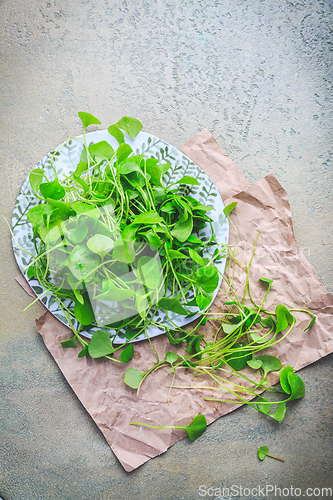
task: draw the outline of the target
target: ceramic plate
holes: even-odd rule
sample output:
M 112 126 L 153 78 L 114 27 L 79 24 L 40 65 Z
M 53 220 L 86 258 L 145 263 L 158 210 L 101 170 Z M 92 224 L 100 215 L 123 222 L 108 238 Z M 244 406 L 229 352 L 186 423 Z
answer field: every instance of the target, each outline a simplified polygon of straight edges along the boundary
M 160 162 L 171 163 L 170 167 L 163 179 L 166 187 L 187 175 L 195 177 L 199 181 L 199 186 L 186 186 L 186 193 L 191 195 L 204 205 L 212 205 L 216 209 L 208 213 L 213 220 L 213 226 L 217 242 L 221 245 L 227 244 L 229 231 L 228 221 L 223 212 L 224 204 L 216 187 L 208 176 L 195 164 L 178 150 L 164 141 L 154 136 L 141 131 L 133 141 L 127 137 L 127 142 L 132 148 L 134 153 L 157 158 Z M 12 217 L 13 243 L 14 253 L 19 267 L 27 279 L 25 268 L 29 263 L 30 257 L 28 253 L 36 255 L 33 240 L 32 227 L 26 216 L 28 210 L 34 206 L 38 205 L 40 201 L 35 195 L 30 185 L 28 177 L 24 182 L 17 197 Z M 59 180 L 75 170 L 83 147 L 82 140 L 79 136 L 60 148 L 55 160 L 53 160 L 57 170 Z M 105 130 L 85 134 L 87 145 L 105 140 L 116 150 L 119 143 Z M 67 321 L 63 314 L 61 309 L 52 296 L 45 294 L 40 299 L 49 311 L 68 327 Z M 43 168 L 49 181 L 54 180 L 54 173 L 50 165 L 50 157 L 59 147 L 51 151 L 37 164 L 35 168 Z M 169 313 L 171 320 L 179 326 L 184 326 L 200 315 L 189 318 L 180 317 L 173 313 Z M 46 289 L 34 278 L 28 279 L 29 284 L 37 296 L 41 296 Z M 149 327 L 146 333 L 150 338 L 162 334 L 165 330 L 155 327 Z M 203 241 L 207 241 L 211 234 L 211 230 L 209 226 L 199 231 L 199 238 Z M 154 319 L 168 325 L 164 310 L 159 310 L 156 314 Z M 99 327 L 95 327 L 80 333 L 90 338 Z M 126 339 L 121 332 L 113 341 L 117 344 L 125 343 Z M 225 266 L 225 258 L 216 264 L 222 276 Z M 143 333 L 133 341 L 143 340 L 147 337 Z M 63 302 L 67 307 L 72 305 L 68 298 Z M 74 326 L 78 325 L 73 316 Z M 116 333 L 109 329 L 111 336 Z M 210 253 L 214 252 L 214 248 L 209 249 Z M 208 252 L 205 256 L 209 256 Z

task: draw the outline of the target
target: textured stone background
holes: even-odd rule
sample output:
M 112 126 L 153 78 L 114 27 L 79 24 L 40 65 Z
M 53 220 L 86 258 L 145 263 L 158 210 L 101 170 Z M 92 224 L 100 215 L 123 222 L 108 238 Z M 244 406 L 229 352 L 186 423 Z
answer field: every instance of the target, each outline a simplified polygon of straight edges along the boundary
M 99 117 L 105 128 L 125 114 L 139 117 L 147 130 L 179 147 L 206 126 L 251 183 L 273 171 L 289 193 L 297 241 L 326 287 L 333 292 L 332 237 L 332 34 L 333 0 L 283 0 L 272 2 L 253 0 L 177 0 L 163 1 L 78 0 L 72 3 L 61 0 L 0 0 L 0 53 L 1 215 L 10 219 L 15 199 L 28 170 L 49 150 L 70 136 L 82 132 L 76 111 L 87 110 Z M 125 473 L 99 431 L 68 386 L 46 349 L 34 326 L 34 319 L 42 313 L 38 304 L 21 313 L 30 300 L 14 281 L 17 269 L 12 253 L 9 232 L 1 218 L 1 367 L 1 405 L 4 409 L 1 425 L 0 494 L 5 500 L 104 500 L 197 499 L 199 486 L 254 486 L 271 484 L 281 488 L 332 487 L 332 355 L 301 371 L 307 390 L 304 400 L 291 405 L 285 422 L 276 426 L 244 407 L 210 425 L 203 438 L 193 443 L 183 440 L 163 455 L 152 460 L 131 474 Z M 264 444 L 287 461 L 283 464 L 268 458 L 262 463 L 257 460 L 256 449 Z M 260 498 L 238 495 L 230 498 Z

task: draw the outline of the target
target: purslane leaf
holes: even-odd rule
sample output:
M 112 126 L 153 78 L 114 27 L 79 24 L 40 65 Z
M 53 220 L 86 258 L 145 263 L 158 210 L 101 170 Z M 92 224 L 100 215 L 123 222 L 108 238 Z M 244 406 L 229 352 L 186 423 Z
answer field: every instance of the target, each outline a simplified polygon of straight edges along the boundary
M 75 246 L 68 258 L 66 264 L 69 268 L 74 276 L 79 280 L 86 279 L 96 268 L 100 263 L 100 259 L 97 255 L 93 253 L 84 245 L 79 244 Z
M 261 365 L 260 369 L 263 370 L 263 377 L 266 378 L 266 375 L 271 372 L 275 371 L 279 371 L 282 367 L 282 365 L 279 359 L 274 356 L 270 355 L 264 355 L 257 358 L 258 361 L 261 361 Z
M 249 350 L 245 348 L 245 344 L 243 343 L 238 343 L 233 346 L 233 350 L 235 350 L 235 352 L 233 352 L 225 356 L 226 361 L 231 367 L 232 368 L 237 371 L 242 369 L 246 366 L 247 362 L 248 361 L 252 358 L 252 354 Z
M 91 144 L 88 149 L 92 157 L 98 156 L 100 157 L 104 157 L 111 160 L 114 155 L 115 154 L 113 149 L 110 144 L 106 141 L 105 140 L 94 144 Z
M 87 242 L 87 247 L 93 252 L 99 255 L 103 258 L 114 248 L 114 241 L 110 238 L 107 236 L 100 234 L 96 234 L 90 238 Z
M 134 389 L 138 389 L 139 386 L 145 374 L 133 368 L 128 368 L 126 372 L 125 371 L 124 382 L 125 384 Z
M 164 219 L 157 214 L 159 213 L 152 211 L 147 211 L 136 216 L 132 222 L 133 226 L 135 224 L 156 224 L 162 222 L 164 222 Z
M 122 362 L 125 363 L 129 362 L 133 358 L 134 354 L 134 348 L 132 344 L 128 344 L 121 353 L 120 357 Z
M 196 270 L 195 274 L 197 281 L 198 285 L 206 292 L 211 293 L 215 291 L 218 285 L 219 279 L 218 270 L 215 266 L 211 265 L 209 266 L 202 267 Z
M 44 169 L 36 168 L 31 171 L 31 172 L 29 176 L 29 181 L 32 188 L 35 193 L 37 194 L 39 190 L 39 187 L 43 180 L 45 173 Z
M 199 265 L 204 267 L 205 266 L 205 262 L 203 258 L 194 250 L 193 249 L 189 249 L 189 252 L 190 256 L 194 262 L 198 263 Z
M 155 258 L 148 256 L 141 256 L 138 262 L 138 268 L 142 281 L 149 289 L 153 290 L 157 290 L 159 286 L 163 281 L 163 277 L 160 266 L 158 262 Z
M 187 220 L 183 222 L 177 222 L 175 226 L 171 232 L 171 234 L 181 242 L 185 242 L 190 235 L 192 231 L 193 227 L 193 220 L 192 216 L 189 216 Z
M 276 333 L 282 332 L 283 331 L 287 329 L 289 325 L 291 326 L 294 322 L 295 324 L 295 319 L 286 306 L 282 304 L 279 304 L 276 308 L 276 316 L 277 320 Z
M 84 294 L 83 297 L 84 301 L 82 305 L 82 302 L 76 299 L 75 302 L 74 310 L 74 314 L 77 320 L 83 325 L 88 325 L 92 324 L 95 320 L 95 316 L 89 299 L 87 294 Z
M 47 204 L 40 204 L 36 206 L 31 208 L 27 213 L 27 217 L 33 226 L 37 227 L 41 224 L 43 224 L 43 215 L 45 214 L 47 215 L 52 213 L 53 209 L 53 207 L 52 207 Z
M 107 129 L 110 134 L 111 135 L 116 139 L 119 145 L 123 143 L 124 143 L 124 135 L 122 131 L 115 125 L 111 125 Z
M 184 176 L 184 177 L 177 181 L 176 182 L 175 184 L 179 184 L 194 185 L 199 185 L 199 184 L 198 180 L 191 176 Z
M 89 355 L 93 358 L 99 358 L 108 355 L 112 354 L 114 351 L 110 338 L 110 333 L 105 330 L 97 330 L 93 335 L 89 343 L 88 348 Z
M 124 116 L 115 124 L 116 126 L 126 132 L 131 139 L 134 140 L 135 138 L 141 130 L 142 129 L 142 125 L 140 121 L 135 118 Z
M 168 351 L 165 358 L 166 362 L 172 365 L 173 363 L 177 361 L 178 357 L 179 356 L 175 353 L 171 351 Z
M 86 129 L 89 125 L 96 124 L 101 124 L 100 120 L 99 120 L 90 113 L 81 111 L 77 113 L 82 123 L 84 129 Z
M 76 342 L 75 341 L 76 337 L 74 336 L 73 338 L 60 342 L 63 347 L 68 348 L 77 348 Z
M 163 309 L 173 312 L 177 313 L 175 314 L 187 315 L 188 313 L 185 308 L 181 305 L 180 300 L 175 298 L 166 298 L 166 297 L 159 300 L 159 306 Z
M 239 202 L 235 202 L 231 203 L 223 209 L 223 211 L 226 217 L 228 217 L 233 210 L 234 210 L 238 203 Z
M 45 199 L 50 198 L 55 200 L 59 200 L 63 198 L 65 195 L 65 190 L 60 184 L 56 178 L 55 180 L 51 182 L 41 183 L 39 187 L 40 191 L 42 195 Z
M 133 151 L 131 147 L 126 143 L 122 143 L 117 149 L 116 153 L 117 157 L 117 163 L 119 164 L 129 156 Z

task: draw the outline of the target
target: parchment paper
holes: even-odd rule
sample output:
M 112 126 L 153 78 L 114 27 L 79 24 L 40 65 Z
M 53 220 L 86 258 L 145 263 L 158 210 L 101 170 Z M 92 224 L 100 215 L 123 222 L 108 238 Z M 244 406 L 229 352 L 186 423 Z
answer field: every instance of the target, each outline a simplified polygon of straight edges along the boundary
M 297 319 L 297 325 L 285 340 L 270 349 L 269 353 L 278 356 L 284 366 L 291 364 L 296 371 L 333 351 L 333 296 L 325 290 L 312 267 L 300 251 L 294 236 L 288 195 L 272 173 L 251 186 L 206 128 L 183 147 L 182 151 L 204 170 L 217 186 L 226 205 L 235 200 L 239 203 L 230 216 L 239 231 L 238 258 L 241 264 L 249 263 L 257 235 L 260 230 L 251 269 L 251 291 L 253 299 L 260 303 L 265 293 L 265 285 L 258 281 L 260 277 L 274 279 L 265 308 L 273 311 L 280 302 L 291 308 L 309 309 L 318 317 L 315 324 L 309 331 L 303 332 L 310 319 L 306 313 L 294 313 Z M 131 366 L 143 372 L 155 363 L 156 357 L 147 340 L 134 344 L 135 353 L 134 358 L 129 364 L 121 365 L 108 360 L 77 357 L 79 349 L 63 348 L 59 343 L 73 336 L 71 331 L 47 311 L 35 324 L 43 337 L 45 344 L 72 388 L 105 437 L 111 448 L 126 471 L 131 471 L 152 458 L 162 453 L 186 435 L 185 431 L 167 430 L 157 430 L 136 426 L 129 426 L 129 422 L 145 422 L 154 425 L 188 425 L 198 413 L 205 414 L 208 424 L 236 408 L 237 404 L 203 401 L 203 395 L 221 397 L 217 392 L 188 389 L 172 389 L 168 403 L 169 390 L 172 374 L 166 376 L 166 370 L 162 369 L 150 375 L 143 383 L 139 395 L 123 383 L 124 372 Z M 191 372 L 185 368 L 177 371 L 175 385 L 181 386 L 196 385 L 213 385 L 209 379 L 197 378 L 193 382 Z M 171 346 L 165 335 L 151 340 L 162 361 L 167 351 L 179 351 L 179 346 Z M 233 284 L 237 292 L 243 293 L 246 273 L 237 265 Z M 222 312 L 226 298 L 222 286 L 211 308 L 212 312 Z M 210 320 L 201 331 L 208 337 L 214 335 L 218 324 Z M 268 374 L 269 385 L 278 381 L 278 374 Z M 17 280 L 28 292 L 30 288 L 21 275 Z M 230 245 L 234 245 L 236 234 L 231 227 Z M 255 377 L 253 370 L 250 376 Z

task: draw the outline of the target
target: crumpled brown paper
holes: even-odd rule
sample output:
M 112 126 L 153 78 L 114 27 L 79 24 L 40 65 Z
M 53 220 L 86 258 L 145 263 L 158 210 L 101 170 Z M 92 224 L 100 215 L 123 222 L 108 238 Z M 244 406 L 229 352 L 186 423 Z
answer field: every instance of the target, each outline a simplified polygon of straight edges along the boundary
M 297 325 L 283 341 L 270 349 L 269 353 L 278 356 L 284 366 L 290 364 L 297 370 L 317 360 L 333 351 L 333 296 L 325 290 L 314 270 L 299 249 L 294 236 L 288 196 L 272 173 L 251 186 L 206 128 L 183 147 L 182 151 L 206 172 L 217 186 L 226 205 L 234 201 L 239 202 L 231 217 L 239 232 L 239 240 L 237 257 L 244 266 L 250 262 L 255 240 L 260 230 L 250 273 L 251 293 L 254 300 L 260 303 L 265 293 L 265 285 L 258 280 L 262 277 L 273 279 L 272 288 L 264 308 L 274 311 L 279 302 L 295 309 L 309 309 L 318 317 L 315 324 L 310 330 L 303 332 L 309 321 L 309 316 L 303 312 L 293 313 L 297 318 Z M 45 344 L 72 388 L 102 432 L 113 451 L 127 472 L 131 471 L 152 458 L 162 453 L 186 435 L 184 431 L 174 430 L 157 430 L 136 426 L 129 426 L 129 422 L 143 422 L 155 425 L 187 425 L 198 413 L 205 414 L 208 423 L 235 409 L 238 405 L 203 400 L 203 395 L 223 398 L 217 391 L 206 391 L 173 388 L 168 399 L 172 374 L 166 375 L 165 368 L 153 373 L 143 383 L 139 396 L 123 382 L 124 373 L 130 365 L 143 372 L 155 363 L 156 357 L 148 341 L 136 343 L 134 359 L 129 364 L 123 365 L 107 360 L 77 357 L 77 350 L 62 347 L 60 342 L 73 336 L 71 331 L 47 311 L 36 323 L 38 331 L 42 334 Z M 197 378 L 193 381 L 191 372 L 185 368 L 177 371 L 175 386 L 201 385 L 214 385 L 209 379 Z M 162 361 L 167 351 L 177 351 L 178 347 L 171 346 L 165 335 L 151 340 Z M 245 271 L 236 265 L 233 285 L 240 294 L 244 291 Z M 223 285 L 210 311 L 221 313 L 225 299 Z M 210 320 L 202 330 L 206 336 L 213 335 L 216 328 L 216 322 Z M 279 376 L 269 373 L 269 384 L 275 383 Z M 29 288 L 22 276 L 17 279 L 28 292 Z M 235 231 L 231 228 L 230 245 L 235 243 Z

